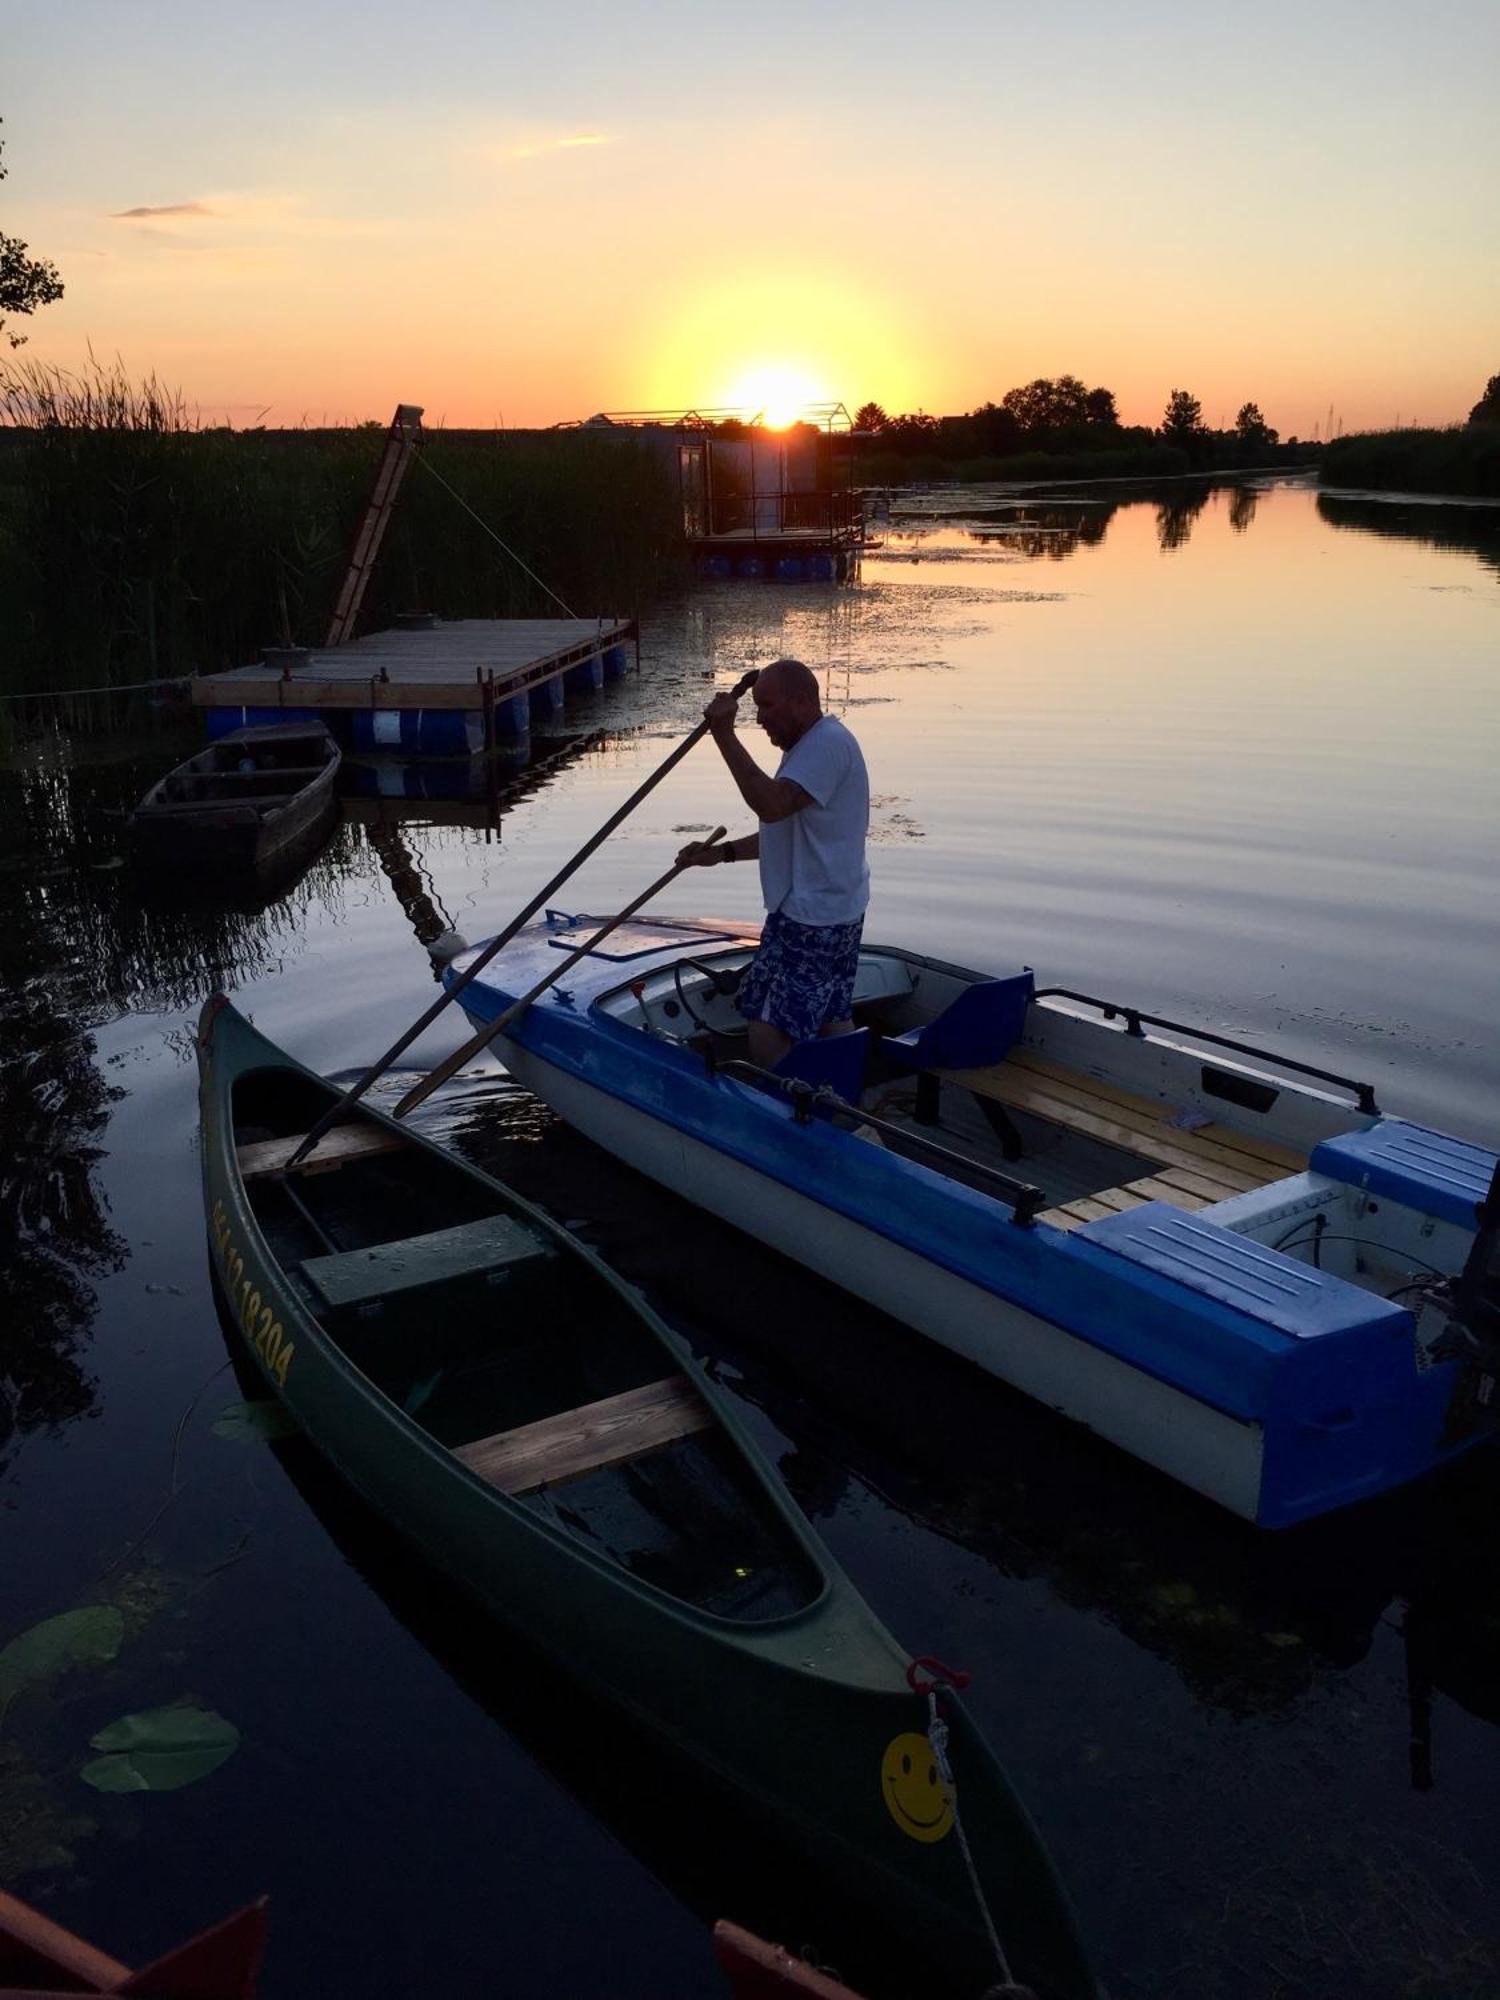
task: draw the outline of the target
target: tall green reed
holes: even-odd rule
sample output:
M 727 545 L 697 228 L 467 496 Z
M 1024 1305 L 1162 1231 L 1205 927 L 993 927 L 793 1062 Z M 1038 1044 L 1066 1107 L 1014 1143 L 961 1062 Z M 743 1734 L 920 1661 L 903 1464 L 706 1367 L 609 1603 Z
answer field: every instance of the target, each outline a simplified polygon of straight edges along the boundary
M 379 424 L 334 430 L 236 431 L 203 425 L 175 390 L 96 361 L 77 374 L 36 363 L 0 367 L 0 642 L 0 689 L 79 687 L 214 670 L 254 660 L 267 643 L 321 643 L 385 439 Z M 436 433 L 422 446 L 431 466 L 577 615 L 633 611 L 649 602 L 679 570 L 681 522 L 668 464 L 638 439 L 581 434 Z M 409 470 L 365 603 L 364 625 L 379 625 L 405 607 L 481 617 L 561 615 L 558 607 L 418 463 Z

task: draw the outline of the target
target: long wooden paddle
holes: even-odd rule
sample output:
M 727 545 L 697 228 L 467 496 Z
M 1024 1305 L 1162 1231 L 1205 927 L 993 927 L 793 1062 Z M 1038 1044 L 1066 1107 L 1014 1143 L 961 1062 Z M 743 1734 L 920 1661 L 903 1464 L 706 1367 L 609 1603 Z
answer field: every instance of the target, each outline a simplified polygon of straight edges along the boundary
M 458 1050 L 438 1065 L 397 1103 L 392 1115 L 399 1118 L 407 1114 L 478 1055 L 556 981 L 596 947 L 607 936 L 671 883 L 687 864 L 676 864 L 614 917 L 610 919 L 491 1022 L 486 1023 Z M 700 845 L 706 848 L 723 839 L 727 829 L 719 825 Z
M 435 1001 L 391 1047 L 312 1124 L 305 1138 L 286 1163 L 289 1170 L 301 1162 L 329 1128 L 341 1120 L 361 1097 L 507 943 L 530 921 L 558 889 L 708 732 L 709 723 L 701 722 L 495 938 L 488 944 L 452 984 L 443 988 Z M 731 692 L 736 701 L 759 679 L 757 669 L 746 671 Z

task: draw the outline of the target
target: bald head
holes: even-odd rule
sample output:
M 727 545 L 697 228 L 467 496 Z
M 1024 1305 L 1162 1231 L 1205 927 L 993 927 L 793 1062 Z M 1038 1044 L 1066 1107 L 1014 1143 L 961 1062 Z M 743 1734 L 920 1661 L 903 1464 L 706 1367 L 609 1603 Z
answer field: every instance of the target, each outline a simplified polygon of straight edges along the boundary
M 779 659 L 760 672 L 753 691 L 757 720 L 777 748 L 789 749 L 822 715 L 817 677 L 805 664 L 794 659 Z
M 769 681 L 778 693 L 809 702 L 820 712 L 820 692 L 816 676 L 811 669 L 802 662 L 791 658 L 782 658 L 771 663 L 760 673 L 761 684 Z

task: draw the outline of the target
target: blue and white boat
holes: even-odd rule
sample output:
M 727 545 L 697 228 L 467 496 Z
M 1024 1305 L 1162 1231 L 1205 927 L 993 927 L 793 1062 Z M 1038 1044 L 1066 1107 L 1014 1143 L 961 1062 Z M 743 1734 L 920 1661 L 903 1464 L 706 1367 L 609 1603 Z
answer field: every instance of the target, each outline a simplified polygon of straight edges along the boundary
M 1379 1111 L 1370 1086 L 1073 990 L 1038 989 L 1030 969 L 990 977 L 893 946 L 861 951 L 853 1034 L 798 1045 L 773 1074 L 750 1065 L 733 989 L 757 942 L 754 925 L 639 918 L 616 929 L 506 1029 L 495 1046 L 515 1078 L 622 1160 L 1253 1523 L 1281 1528 L 1403 1484 L 1466 1450 L 1493 1430 L 1500 1351 L 1500 1212 L 1495 1153 Z M 493 1021 L 604 921 L 552 912 L 508 944 L 460 996 L 475 1024 Z

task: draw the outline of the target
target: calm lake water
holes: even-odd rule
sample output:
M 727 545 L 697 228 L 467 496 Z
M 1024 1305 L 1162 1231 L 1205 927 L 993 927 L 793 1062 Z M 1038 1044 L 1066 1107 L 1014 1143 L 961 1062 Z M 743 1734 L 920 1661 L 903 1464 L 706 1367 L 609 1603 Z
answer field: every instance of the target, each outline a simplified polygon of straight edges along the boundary
M 875 796 L 871 936 L 1123 999 L 1375 1081 L 1384 1105 L 1492 1144 L 1500 1127 L 1496 876 L 1500 847 L 1500 509 L 1329 496 L 1271 480 L 1238 488 L 1080 489 L 1023 504 L 975 489 L 896 498 L 856 586 L 706 585 L 648 622 L 640 675 L 575 705 L 486 826 L 485 806 L 359 801 L 307 877 L 264 910 L 199 907 L 121 864 L 120 813 L 192 735 L 180 719 L 120 714 L 105 734 L 36 743 L 0 772 L 0 1077 L 8 1299 L 0 1363 L 0 1643 L 56 1612 L 107 1601 L 127 1620 L 119 1657 L 21 1690 L 0 1733 L 0 1878 L 119 1957 L 143 1960 L 261 1890 L 273 1897 L 266 1993 L 716 1994 L 704 1919 L 724 1913 L 863 1973 L 840 1913 L 803 1908 L 795 1873 L 526 1649 L 479 1621 L 349 1498 L 306 1445 L 226 1438 L 214 1424 L 242 1396 L 210 1293 L 199 1189 L 192 1023 L 205 992 L 224 985 L 292 1052 L 329 1073 L 359 1070 L 433 997 L 422 937 L 447 924 L 478 940 L 522 904 L 695 722 L 710 688 L 784 652 L 807 659 L 866 748 Z M 431 1100 L 420 1119 L 582 1231 L 710 1359 L 823 1535 L 902 1643 L 970 1668 L 973 1705 L 1050 1843 L 1108 1983 L 1121 2000 L 1455 1999 L 1500 1993 L 1500 1578 L 1493 1556 L 1500 1464 L 1475 1458 L 1441 1482 L 1275 1540 L 1260 1536 L 625 1172 L 486 1065 Z M 233 1720 L 242 1745 L 213 1776 L 170 1795 L 103 1796 L 79 1781 L 92 1734 L 120 1715 L 187 1697 Z M 664 869 L 687 831 L 746 820 L 706 744 L 601 851 L 562 899 L 575 909 L 614 910 Z M 756 914 L 754 870 L 681 881 L 662 907 Z M 455 1010 L 410 1055 L 383 1102 L 466 1035 Z

